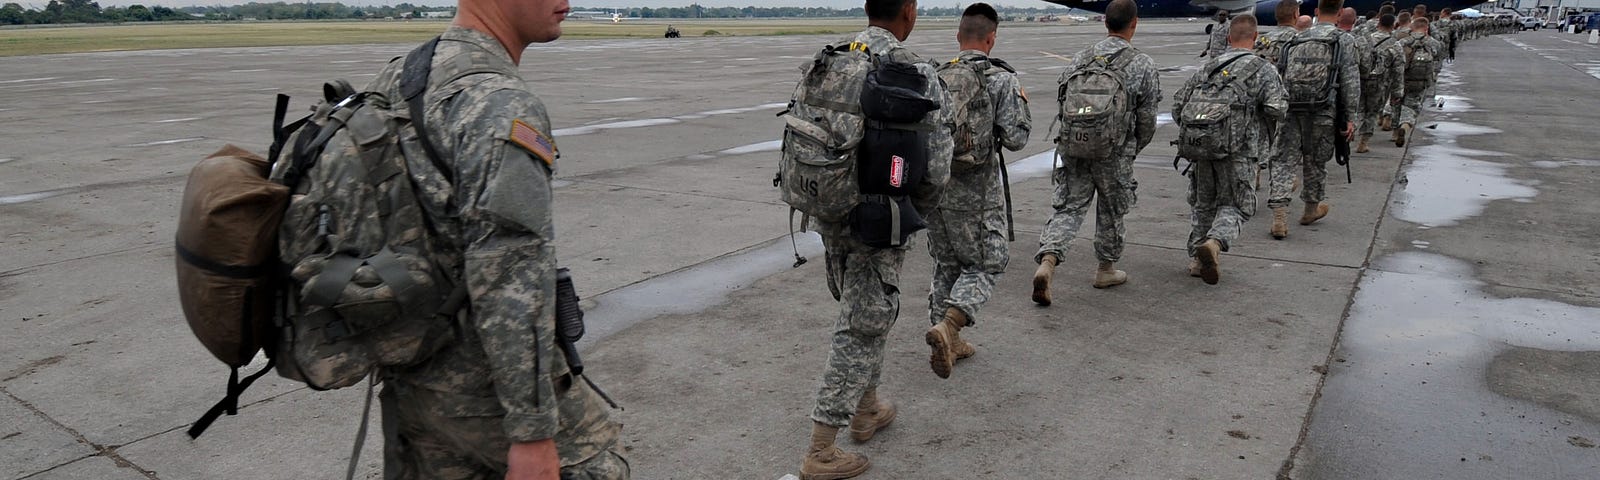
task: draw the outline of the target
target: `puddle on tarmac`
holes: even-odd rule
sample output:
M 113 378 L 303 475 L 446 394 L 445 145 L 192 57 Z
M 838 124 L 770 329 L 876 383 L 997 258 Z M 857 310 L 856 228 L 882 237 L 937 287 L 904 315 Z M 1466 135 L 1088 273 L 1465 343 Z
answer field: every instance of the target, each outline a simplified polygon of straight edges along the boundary
M 1526 182 L 1507 177 L 1507 165 L 1475 159 L 1472 157 L 1506 156 L 1502 153 L 1462 148 L 1456 145 L 1460 136 L 1502 133 L 1496 129 L 1455 122 L 1439 122 L 1417 130 L 1433 138 L 1434 144 L 1412 148 L 1413 161 L 1406 170 L 1407 183 L 1395 199 L 1393 213 L 1396 218 L 1426 227 L 1449 226 L 1482 213 L 1490 201 L 1506 199 L 1531 199 L 1539 192 Z
M 1382 257 L 1364 277 L 1347 318 L 1335 362 L 1324 386 L 1310 434 L 1309 477 L 1338 478 L 1560 478 L 1551 472 L 1597 471 L 1600 459 L 1593 451 L 1567 444 L 1571 434 L 1595 438 L 1600 424 L 1531 402 L 1498 395 L 1489 368 L 1498 355 L 1516 348 L 1553 352 L 1591 352 L 1600 350 L 1600 309 L 1530 298 L 1497 298 L 1486 293 L 1468 263 L 1432 253 L 1409 251 Z M 1547 389 L 1564 389 L 1560 380 L 1520 379 L 1542 382 Z M 1494 464 L 1480 463 L 1479 455 L 1492 455 Z M 1490 468 L 1503 473 L 1484 477 Z M 1540 396 L 1515 394 L 1525 399 Z
M 795 246 L 791 245 L 788 235 L 746 251 L 708 261 L 686 269 L 654 277 L 595 297 L 596 307 L 586 311 L 586 319 L 590 320 L 586 334 L 580 343 L 580 348 L 587 348 L 595 342 L 644 320 L 664 315 L 696 313 L 726 301 L 729 294 L 744 288 L 761 279 L 793 268 Z M 797 233 L 794 237 L 800 254 L 808 259 L 808 263 L 821 262 L 823 247 L 819 236 L 814 233 Z

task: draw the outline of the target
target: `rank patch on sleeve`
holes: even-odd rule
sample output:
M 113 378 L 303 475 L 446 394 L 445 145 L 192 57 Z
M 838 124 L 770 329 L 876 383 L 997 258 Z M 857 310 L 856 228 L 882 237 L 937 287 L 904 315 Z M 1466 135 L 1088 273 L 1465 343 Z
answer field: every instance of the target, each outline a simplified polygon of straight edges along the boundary
M 513 121 L 510 139 L 511 141 L 531 153 L 552 168 L 558 155 L 554 142 L 547 136 L 519 119 Z

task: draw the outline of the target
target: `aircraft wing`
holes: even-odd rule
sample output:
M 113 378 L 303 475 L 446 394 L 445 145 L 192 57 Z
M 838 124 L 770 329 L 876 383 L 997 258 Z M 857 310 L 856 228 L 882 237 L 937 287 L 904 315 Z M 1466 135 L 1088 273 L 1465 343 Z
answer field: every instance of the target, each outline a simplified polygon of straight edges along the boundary
M 1258 0 L 1190 0 L 1189 4 L 1198 7 L 1207 8 L 1211 8 L 1219 10 L 1224 10 L 1235 13 L 1253 10 L 1256 6 Z

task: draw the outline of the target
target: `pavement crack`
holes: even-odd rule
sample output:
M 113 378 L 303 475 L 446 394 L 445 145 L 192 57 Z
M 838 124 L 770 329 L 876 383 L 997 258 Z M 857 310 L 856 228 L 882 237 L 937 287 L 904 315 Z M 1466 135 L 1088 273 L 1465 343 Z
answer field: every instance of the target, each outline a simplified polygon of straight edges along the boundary
M 118 454 L 116 450 L 121 446 L 111 446 L 101 445 L 91 441 L 78 431 L 64 424 L 50 416 L 31 403 L 18 397 L 0 386 L 0 392 L 29 411 L 72 436 L 76 441 L 95 450 L 95 454 L 70 461 L 43 471 L 28 475 L 31 477 L 92 456 L 102 456 L 111 460 L 119 467 L 136 471 L 148 479 L 159 480 L 153 471 L 141 467 Z
M 132 252 L 142 250 L 156 250 L 160 247 L 165 246 L 154 243 L 147 243 L 142 245 L 65 259 L 16 268 L 5 271 L 0 271 L 0 278 L 10 277 L 25 274 L 37 269 L 61 264 Z

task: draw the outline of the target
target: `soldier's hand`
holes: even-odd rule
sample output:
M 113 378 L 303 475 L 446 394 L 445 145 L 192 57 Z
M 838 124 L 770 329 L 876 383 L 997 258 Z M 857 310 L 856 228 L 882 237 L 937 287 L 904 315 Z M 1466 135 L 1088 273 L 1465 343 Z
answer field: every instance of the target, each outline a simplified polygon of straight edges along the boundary
M 506 480 L 559 480 L 560 474 L 560 461 L 553 438 L 534 442 L 513 443 L 509 449 L 507 457 L 507 469 Z
M 1343 135 L 1347 141 L 1353 139 L 1354 130 L 1355 130 L 1353 122 L 1347 122 L 1347 128 L 1343 131 Z

